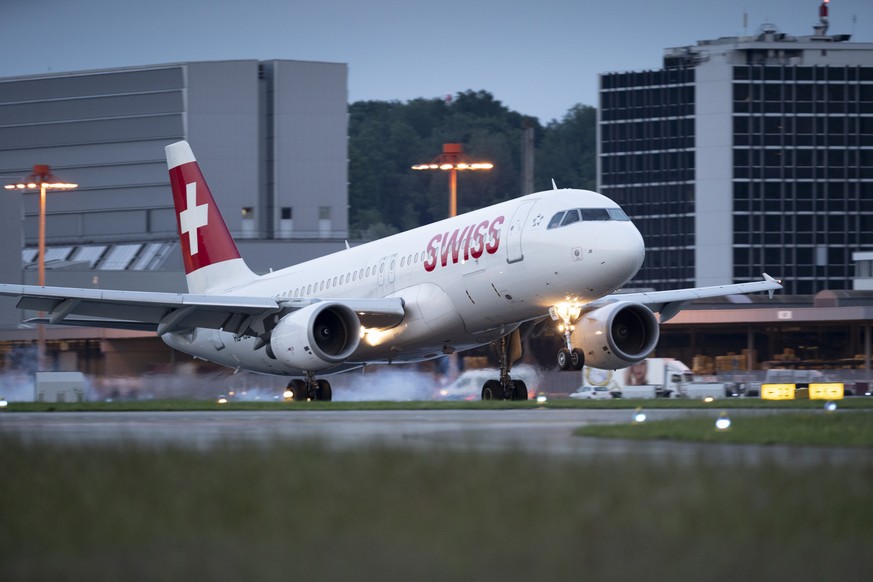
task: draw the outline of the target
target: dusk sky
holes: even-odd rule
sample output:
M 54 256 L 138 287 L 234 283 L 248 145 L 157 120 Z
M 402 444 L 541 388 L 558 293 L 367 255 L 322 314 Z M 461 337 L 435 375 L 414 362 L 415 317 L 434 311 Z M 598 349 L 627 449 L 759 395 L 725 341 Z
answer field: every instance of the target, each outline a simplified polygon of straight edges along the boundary
M 692 1 L 688 0 L 481 0 L 429 2 L 410 0 L 322 0 L 303 2 L 292 0 L 150 0 L 135 2 L 120 0 L 0 0 L 0 77 L 203 60 L 284 59 L 341 62 L 349 64 L 349 100 L 406 100 L 418 97 L 439 97 L 467 90 L 487 90 L 512 110 L 539 118 L 542 123 L 561 118 L 576 103 L 597 105 L 598 73 L 660 68 L 664 48 L 694 44 L 699 40 L 755 33 L 763 22 L 773 23 L 784 33 L 807 36 L 818 18 L 819 0 Z M 832 0 L 830 32 L 851 34 L 854 41 L 873 42 L 873 3 L 869 0 Z M 744 30 L 743 13 L 748 13 L 748 27 Z

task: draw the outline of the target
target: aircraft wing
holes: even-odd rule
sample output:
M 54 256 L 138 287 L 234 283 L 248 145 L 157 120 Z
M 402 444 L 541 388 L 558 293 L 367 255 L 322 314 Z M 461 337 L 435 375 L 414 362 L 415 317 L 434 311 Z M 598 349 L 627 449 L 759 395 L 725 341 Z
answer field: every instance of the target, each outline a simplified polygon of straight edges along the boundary
M 588 307 L 597 307 L 603 304 L 618 301 L 631 301 L 643 304 L 650 308 L 653 312 L 658 312 L 660 322 L 664 323 L 673 317 L 695 299 L 768 291 L 771 297 L 774 291 L 782 288 L 781 283 L 765 273 L 763 281 L 674 290 L 610 295 L 600 300 L 591 303 Z
M 17 305 L 19 309 L 45 312 L 48 317 L 28 320 L 53 324 L 155 331 L 158 335 L 196 327 L 220 329 L 240 335 L 262 335 L 266 332 L 264 321 L 270 315 L 289 312 L 319 301 L 318 299 L 296 300 L 277 300 L 270 297 L 148 292 L 0 284 L 0 295 L 20 298 Z M 335 302 L 344 304 L 356 311 L 363 325 L 376 328 L 397 325 L 405 314 L 402 300 L 398 298 L 380 299 L 330 299 Z

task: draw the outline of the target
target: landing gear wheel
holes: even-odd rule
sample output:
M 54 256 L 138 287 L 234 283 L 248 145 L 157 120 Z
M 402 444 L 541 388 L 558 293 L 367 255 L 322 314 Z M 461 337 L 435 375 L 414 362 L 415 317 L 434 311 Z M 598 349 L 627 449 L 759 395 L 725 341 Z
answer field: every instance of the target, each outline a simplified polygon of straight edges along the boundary
M 504 391 L 498 380 L 489 380 L 484 383 L 481 395 L 481 400 L 504 400 Z
M 570 364 L 574 370 L 581 370 L 584 365 L 584 354 L 578 348 L 573 348 L 570 352 Z
M 511 382 L 512 386 L 512 400 L 521 401 L 528 401 L 528 391 L 526 385 L 523 381 L 519 380 L 514 380 Z
M 318 380 L 317 383 L 316 398 L 314 399 L 321 401 L 332 401 L 332 390 L 331 386 L 329 382 L 325 380 Z
M 557 363 L 559 368 L 564 371 L 570 370 L 572 366 L 571 357 L 571 352 L 566 348 L 561 348 L 557 354 Z
M 293 399 L 296 401 L 305 401 L 309 400 L 309 390 L 308 385 L 305 381 L 301 380 L 292 380 L 289 386 L 293 393 Z

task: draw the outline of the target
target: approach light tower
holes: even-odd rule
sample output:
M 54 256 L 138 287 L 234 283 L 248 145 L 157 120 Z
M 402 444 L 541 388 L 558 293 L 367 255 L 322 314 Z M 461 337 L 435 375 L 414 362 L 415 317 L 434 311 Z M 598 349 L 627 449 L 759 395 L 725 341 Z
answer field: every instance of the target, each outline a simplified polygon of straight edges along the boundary
M 410 168 L 414 170 L 444 170 L 450 172 L 449 195 L 449 217 L 457 216 L 457 171 L 472 170 L 489 170 L 493 168 L 493 164 L 489 162 L 469 162 L 463 153 L 462 144 L 458 143 L 445 143 L 443 147 L 442 154 L 430 163 L 415 165 Z
M 39 286 L 45 286 L 46 206 L 46 192 L 51 189 L 68 190 L 77 188 L 79 184 L 63 182 L 51 173 L 50 165 L 38 164 L 33 166 L 33 172 L 23 182 L 5 185 L 5 189 L 22 191 L 27 190 L 39 190 L 40 194 L 39 207 L 38 254 L 38 280 Z M 44 327 L 41 322 L 38 327 L 38 371 L 44 371 L 45 345 L 45 336 Z M 44 316 L 40 312 L 40 317 Z

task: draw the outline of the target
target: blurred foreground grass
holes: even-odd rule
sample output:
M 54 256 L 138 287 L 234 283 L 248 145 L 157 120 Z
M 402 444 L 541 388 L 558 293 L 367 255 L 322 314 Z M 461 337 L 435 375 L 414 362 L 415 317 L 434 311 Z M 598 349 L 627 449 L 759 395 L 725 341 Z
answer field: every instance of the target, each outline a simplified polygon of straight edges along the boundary
M 333 451 L 317 443 L 252 446 L 227 445 L 204 451 L 119 444 L 115 447 L 83 448 L 25 444 L 5 436 L 0 442 L 0 580 L 661 580 L 869 580 L 873 575 L 873 468 L 868 464 L 803 465 L 733 464 L 723 467 L 703 462 L 668 462 L 633 458 L 573 459 L 502 453 L 411 451 L 382 448 Z

